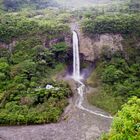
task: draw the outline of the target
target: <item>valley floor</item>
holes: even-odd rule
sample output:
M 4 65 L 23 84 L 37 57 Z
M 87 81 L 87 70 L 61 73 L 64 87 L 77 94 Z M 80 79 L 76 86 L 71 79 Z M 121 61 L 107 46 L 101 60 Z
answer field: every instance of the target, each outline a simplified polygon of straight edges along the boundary
M 61 121 L 55 124 L 35 125 L 29 126 L 25 126 L 5 127 L 0 127 L 0 140 L 97 140 L 100 136 L 102 132 L 105 132 L 109 130 L 111 123 L 112 119 L 101 117 L 79 109 L 75 106 L 75 103 L 78 97 L 79 96 L 75 94 L 75 96 L 70 100 L 70 104 L 67 108 Z M 108 115 L 107 113 L 95 107 L 90 106 L 87 102 L 86 99 L 83 104 L 89 109 L 96 112 L 100 112 L 104 114 Z

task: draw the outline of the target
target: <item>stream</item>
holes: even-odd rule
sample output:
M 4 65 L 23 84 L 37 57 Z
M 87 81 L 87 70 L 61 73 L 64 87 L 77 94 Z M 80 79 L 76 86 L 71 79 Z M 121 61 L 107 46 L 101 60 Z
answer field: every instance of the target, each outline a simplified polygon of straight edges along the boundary
M 102 116 L 102 115 L 109 116 L 108 115 L 110 114 L 108 114 L 102 110 L 96 107 L 89 105 L 86 99 L 86 98 L 85 94 L 81 96 L 77 94 L 75 94 L 73 98 L 69 100 L 70 104 L 69 105 L 66 109 L 64 113 L 60 122 L 56 123 L 40 125 L 22 126 L 10 126 L 0 127 L 0 140 L 97 140 L 103 132 L 107 132 L 109 130 L 112 120 L 113 119 L 109 118 Z M 77 85 L 76 87 L 77 83 L 71 80 L 69 80 L 70 84 L 76 92 Z M 84 88 L 87 89 L 83 86 L 80 86 L 80 88 Z M 101 115 L 99 115 L 99 114 L 103 114 Z M 79 101 L 80 98 L 80 103 Z M 81 103 L 82 100 L 82 105 Z
M 74 60 L 73 67 L 73 74 L 72 79 L 67 80 L 67 81 L 70 85 L 71 86 L 74 93 L 74 97 L 69 100 L 69 105 L 66 109 L 61 119 L 58 123 L 46 124 L 42 125 L 20 126 L 8 126 L 0 127 L 0 140 L 97 140 L 103 132 L 107 132 L 109 129 L 112 121 L 112 117 L 109 114 L 102 110 L 96 107 L 89 105 L 87 101 L 85 96 L 88 92 L 87 88 L 82 81 L 82 78 L 80 74 L 80 62 L 79 58 L 78 41 L 78 37 L 76 32 L 74 30 L 73 35 L 73 51 L 74 55 L 73 62 Z M 93 89 L 91 90 L 95 90 L 97 89 Z
M 86 88 L 84 84 L 81 80 L 82 79 L 83 79 L 80 73 L 80 63 L 79 48 L 79 44 L 78 35 L 75 30 L 74 32 L 73 30 L 73 78 L 78 84 L 79 82 L 79 87 L 77 89 L 79 96 L 77 104 L 76 104 L 78 108 L 93 114 L 96 115 L 106 118 L 108 118 L 112 119 L 113 117 L 109 115 L 110 116 L 104 115 L 101 113 L 93 111 L 89 109 L 88 109 L 82 105 L 83 101 L 84 101 L 84 97 L 85 89 Z

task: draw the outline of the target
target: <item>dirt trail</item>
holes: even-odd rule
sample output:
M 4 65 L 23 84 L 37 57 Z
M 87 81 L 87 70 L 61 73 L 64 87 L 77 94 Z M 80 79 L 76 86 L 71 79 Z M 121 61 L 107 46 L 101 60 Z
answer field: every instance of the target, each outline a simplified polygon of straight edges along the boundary
M 97 140 L 101 134 L 103 132 L 104 132 L 108 131 L 112 120 L 110 119 L 95 115 L 85 111 L 78 109 L 75 105 L 75 103 L 78 97 L 78 94 L 74 94 L 76 95 L 71 99 L 70 100 L 70 105 L 67 107 L 62 120 L 59 122 L 55 124 L 36 125 L 28 126 L 18 126 L 12 127 L 14 126 L 8 127 L 0 127 L 0 140 Z M 84 102 L 84 106 L 85 106 L 94 111 L 98 111 L 107 114 L 107 113 L 95 107 L 93 107 L 88 104 L 86 100 Z M 75 91 L 77 86 L 73 86 L 73 90 Z M 71 84 L 75 85 L 74 83 Z
M 72 89 L 75 94 L 73 98 L 71 99 L 70 100 L 70 104 L 66 109 L 64 113 L 60 122 L 53 124 L 38 125 L 26 126 L 14 126 L 0 127 L 0 140 L 97 140 L 100 136 L 102 132 L 106 132 L 109 130 L 112 119 L 96 115 L 80 109 L 76 107 L 76 103 L 79 95 L 78 94 L 76 88 L 77 90 L 77 83 L 72 80 L 69 80 L 69 84 L 71 85 Z M 109 114 L 98 108 L 92 106 L 88 104 L 87 100 L 85 99 L 83 103 L 83 107 L 84 106 L 88 109 L 92 110 L 94 112 L 103 113 L 101 114 L 109 115 Z M 75 26 L 77 26 L 77 24 L 73 24 L 75 25 L 72 25 L 73 29 L 79 29 Z M 60 77 L 57 79 L 60 80 L 64 78 Z M 85 96 L 86 98 L 86 94 L 84 94 Z

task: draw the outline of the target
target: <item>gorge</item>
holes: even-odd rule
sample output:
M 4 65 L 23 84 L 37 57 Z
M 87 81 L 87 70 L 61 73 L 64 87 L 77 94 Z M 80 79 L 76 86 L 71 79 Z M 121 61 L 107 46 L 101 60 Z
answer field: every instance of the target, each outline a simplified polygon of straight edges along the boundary
M 112 117 L 109 114 L 102 110 L 96 107 L 92 106 L 85 100 L 86 96 L 86 87 L 84 84 L 84 80 L 80 74 L 80 65 L 79 48 L 79 44 L 78 35 L 75 30 L 74 32 L 73 30 L 73 73 L 72 78 L 74 79 L 72 83 L 73 92 L 75 93 L 73 98 L 71 100 L 70 98 L 70 103 L 63 115 L 62 119 L 57 123 L 55 124 L 51 124 L 28 126 L 5 127 L 0 127 L 0 136 L 1 140 L 20 140 L 18 139 L 27 140 L 41 140 L 39 139 L 46 140 L 72 140 L 70 139 L 77 140 L 86 140 L 86 139 L 90 140 L 99 138 L 102 132 L 107 132 L 109 128 L 112 121 Z
M 136 140 L 140 139 L 140 61 L 140 23 L 139 0 L 86 0 L 38 0 L 1 0 L 0 3 L 0 140 Z
M 77 82 L 78 82 L 79 86 L 77 89 L 79 96 L 79 98 L 77 100 L 77 106 L 78 108 L 93 114 L 99 116 L 111 119 L 114 117 L 103 115 L 102 113 L 94 111 L 88 109 L 82 105 L 84 99 L 84 95 L 86 90 L 86 86 L 84 84 L 81 80 L 85 80 L 83 79 L 82 78 L 82 77 L 80 73 L 80 64 L 79 49 L 79 44 L 78 35 L 75 30 L 74 32 L 73 30 L 73 75 L 72 75 L 74 80 Z

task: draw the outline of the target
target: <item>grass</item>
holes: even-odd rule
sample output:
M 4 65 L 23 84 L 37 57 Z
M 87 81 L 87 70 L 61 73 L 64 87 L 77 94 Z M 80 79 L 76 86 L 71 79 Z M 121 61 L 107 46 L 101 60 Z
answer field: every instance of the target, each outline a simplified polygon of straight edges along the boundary
M 101 81 L 100 83 L 99 76 L 97 74 L 97 69 L 95 69 L 91 74 L 89 78 L 88 78 L 86 82 L 87 84 L 88 85 L 92 87 L 98 89 L 94 91 L 87 95 L 88 102 L 92 105 L 96 106 L 108 112 L 113 115 L 121 108 L 121 106 L 124 102 L 123 103 L 123 98 L 118 96 L 119 97 L 116 97 L 110 94 L 111 93 L 106 93 L 101 86 Z
M 48 71 L 49 75 L 51 78 L 52 79 L 55 81 L 57 79 L 58 75 L 63 73 L 66 68 L 66 65 L 62 63 L 60 63 L 56 65 L 54 69 L 49 69 Z
M 100 82 L 99 83 L 99 78 L 96 72 L 96 68 L 91 74 L 87 80 L 86 82 L 87 84 L 88 85 L 95 88 L 99 86 Z
M 88 94 L 87 98 L 89 103 L 100 108 L 101 108 L 106 111 L 113 115 L 116 113 L 117 113 L 118 110 L 120 110 L 122 103 L 123 105 L 122 97 L 115 97 L 108 94 L 103 91 L 102 92 L 99 88 L 98 91 L 93 93 Z

